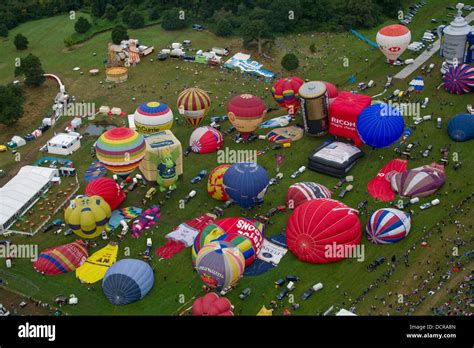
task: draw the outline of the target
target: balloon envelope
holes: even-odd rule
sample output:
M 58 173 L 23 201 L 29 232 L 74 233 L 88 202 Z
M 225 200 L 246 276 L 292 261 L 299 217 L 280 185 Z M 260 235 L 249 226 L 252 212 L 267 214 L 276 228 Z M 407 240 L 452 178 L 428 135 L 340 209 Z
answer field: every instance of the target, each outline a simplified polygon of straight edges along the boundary
M 109 302 L 115 305 L 125 305 L 140 300 L 150 291 L 153 286 L 154 280 L 154 276 L 153 271 L 149 264 L 143 261 L 134 259 L 122 259 L 111 266 L 107 271 L 103 279 L 102 286 L 105 295 Z
M 312 263 L 324 263 L 335 262 L 348 257 L 348 253 L 353 253 L 356 245 L 359 244 L 361 237 L 361 227 L 356 211 L 340 202 L 330 199 L 318 199 L 311 200 L 298 206 L 290 216 L 286 228 L 286 238 L 288 247 L 296 257 L 302 261 Z
M 77 240 L 74 242 L 56 247 L 50 248 L 43 251 L 39 254 L 37 259 L 33 264 L 33 266 L 37 272 L 48 275 L 62 274 L 71 272 L 82 265 L 86 261 L 88 254 L 88 247 L 82 240 Z
M 458 114 L 449 120 L 448 125 L 448 134 L 451 139 L 455 141 L 459 141 L 460 142 L 469 140 L 474 138 L 474 115 L 464 113 Z
M 102 197 L 109 205 L 112 211 L 114 210 L 125 200 L 126 196 L 124 192 L 120 187 L 113 179 L 104 177 L 95 179 L 86 186 L 85 195 L 92 196 L 96 195 Z
M 206 294 L 206 295 L 195 300 L 192 306 L 192 316 L 233 316 L 232 308 L 232 304 L 228 299 L 224 297 L 219 297 L 215 292 L 211 292 Z
M 332 192 L 324 186 L 313 182 L 302 182 L 291 185 L 288 190 L 286 196 L 286 204 L 289 209 L 293 209 L 306 202 L 307 201 L 319 198 L 331 198 Z
M 255 163 L 241 162 L 232 165 L 224 174 L 223 182 L 226 192 L 232 200 L 244 209 L 248 209 L 256 205 L 263 203 L 263 199 L 269 184 L 269 178 L 265 169 Z
M 461 94 L 468 93 L 474 90 L 474 68 L 466 64 L 462 64 L 455 66 L 450 66 L 446 73 L 444 74 L 443 79 L 443 85 L 446 91 L 450 92 L 452 94 Z
M 189 141 L 192 151 L 196 153 L 203 154 L 211 153 L 217 151 L 223 144 L 223 138 L 222 133 L 218 130 L 212 127 L 208 126 L 204 126 L 195 129 L 192 133 Z
M 136 110 L 134 114 L 134 121 L 137 131 L 142 134 L 149 134 L 156 133 L 161 131 L 171 129 L 173 122 L 173 114 L 170 108 L 166 104 L 154 101 L 141 104 Z
M 65 221 L 76 235 L 82 238 L 89 239 L 94 238 L 101 234 L 103 230 L 104 230 L 111 215 L 111 211 L 110 206 L 106 203 L 104 199 L 98 196 L 78 196 L 71 201 L 65 212 Z
M 395 61 L 407 48 L 411 40 L 411 33 L 409 29 L 405 26 L 397 24 L 386 26 L 379 30 L 376 37 L 376 41 L 380 49 L 384 54 L 390 62 Z
M 289 114 L 297 114 L 300 104 L 299 96 L 298 92 L 300 88 L 305 82 L 300 78 L 295 76 L 293 77 L 281 78 L 274 84 L 271 90 L 272 95 L 277 103 L 288 111 Z
M 364 109 L 359 116 L 356 125 L 358 133 L 363 142 L 368 145 L 377 148 L 388 147 L 398 140 L 403 133 L 404 129 L 404 123 L 403 118 L 399 111 L 386 104 L 374 104 Z
M 367 223 L 366 230 L 368 240 L 376 244 L 388 244 L 398 242 L 407 236 L 411 227 L 411 219 L 410 215 L 403 211 L 391 208 L 386 208 L 384 209 L 380 209 L 373 213 Z
M 233 97 L 228 104 L 227 109 L 227 113 L 230 121 L 244 139 L 248 138 L 252 132 L 256 130 L 266 114 L 266 107 L 263 101 L 259 97 L 249 94 L 243 94 L 238 96 Z
M 229 242 L 219 241 L 209 243 L 202 248 L 199 252 L 196 259 L 196 269 L 203 282 L 209 286 L 215 288 L 219 291 L 223 289 L 227 288 L 236 284 L 243 274 L 245 265 L 245 261 L 241 251 Z
M 112 172 L 122 176 L 126 176 L 139 166 L 145 154 L 145 140 L 143 136 L 130 128 L 114 128 L 107 131 L 100 136 L 96 143 L 96 155 L 99 160 L 106 168 Z
M 198 88 L 190 88 L 181 92 L 178 96 L 177 102 L 177 106 L 180 112 L 185 118 L 188 123 L 195 127 L 199 126 L 207 114 L 209 110 L 211 105 L 211 101 L 209 95 L 204 91 Z
M 428 196 L 437 191 L 445 182 L 444 166 L 434 163 L 432 164 L 408 170 L 402 173 L 397 173 L 391 177 L 391 185 L 394 190 L 399 193 L 400 196 L 405 197 L 420 197 L 420 198 Z
M 229 198 L 227 194 L 224 189 L 223 180 L 224 175 L 227 170 L 232 165 L 227 164 L 223 164 L 213 169 L 210 174 L 208 180 L 207 190 L 209 195 L 214 199 L 222 201 L 227 201 Z

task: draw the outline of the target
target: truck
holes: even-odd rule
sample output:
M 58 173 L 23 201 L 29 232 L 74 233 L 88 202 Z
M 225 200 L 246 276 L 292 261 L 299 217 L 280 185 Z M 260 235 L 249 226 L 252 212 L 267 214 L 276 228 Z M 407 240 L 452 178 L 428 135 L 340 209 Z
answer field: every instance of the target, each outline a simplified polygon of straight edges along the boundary
M 215 53 L 217 55 L 221 56 L 225 56 L 229 55 L 229 51 L 226 49 L 225 48 L 213 47 L 211 51 Z

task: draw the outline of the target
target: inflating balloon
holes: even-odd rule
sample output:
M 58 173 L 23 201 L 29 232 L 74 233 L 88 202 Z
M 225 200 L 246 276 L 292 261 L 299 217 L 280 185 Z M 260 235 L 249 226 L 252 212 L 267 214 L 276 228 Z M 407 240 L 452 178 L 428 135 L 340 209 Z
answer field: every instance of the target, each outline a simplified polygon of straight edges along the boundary
M 410 215 L 403 211 L 391 208 L 383 208 L 385 209 L 380 209 L 373 213 L 367 223 L 366 230 L 368 240 L 376 244 L 388 244 L 398 242 L 407 236 L 411 227 L 411 219 Z
M 204 126 L 205 127 L 200 127 L 194 130 L 191 135 L 189 141 L 191 149 L 194 153 L 205 154 L 214 152 L 218 150 L 223 144 L 223 138 L 222 133 L 218 130 L 212 127 Z
M 474 90 L 474 68 L 466 64 L 451 65 L 443 77 L 443 85 L 445 90 L 452 94 L 461 94 L 468 93 Z
M 224 297 L 219 297 L 215 292 L 211 292 L 206 294 L 206 295 L 195 300 L 192 306 L 192 316 L 233 316 L 232 308 L 232 304 L 228 299 Z
M 275 100 L 281 107 L 285 108 L 290 115 L 294 115 L 298 112 L 300 105 L 299 95 L 298 92 L 300 88 L 304 83 L 302 79 L 298 77 L 289 77 L 280 79 L 272 86 L 271 92 Z
M 445 182 L 445 174 L 443 166 L 435 163 L 430 164 L 432 165 L 427 165 L 409 170 L 402 173 L 397 173 L 392 176 L 391 183 L 392 188 L 402 197 L 417 197 L 422 198 L 430 195 L 437 191 Z
M 451 139 L 455 141 L 461 142 L 469 140 L 474 138 L 474 115 L 463 113 L 461 114 L 458 114 L 449 120 L 448 125 L 448 134 Z
M 50 248 L 43 251 L 39 254 L 35 262 L 34 260 L 33 266 L 37 272 L 47 275 L 52 275 L 68 273 L 83 265 L 87 258 L 88 254 L 88 248 L 84 241 L 77 240 L 74 242 L 56 247 Z
M 78 196 L 71 201 L 65 212 L 64 220 L 68 224 L 72 231 L 80 237 L 86 239 L 94 238 L 100 235 L 104 230 L 111 215 L 111 211 L 110 206 L 106 203 L 104 199 L 98 196 Z
M 199 126 L 207 114 L 209 110 L 211 105 L 211 101 L 209 95 L 204 91 L 198 88 L 190 88 L 181 92 L 178 96 L 177 102 L 177 106 L 179 111 L 185 118 L 188 123 L 194 127 Z
M 379 30 L 376 37 L 376 41 L 380 49 L 384 54 L 387 58 L 390 63 L 392 63 L 397 60 L 402 53 L 406 50 L 411 40 L 411 33 L 409 29 L 405 26 L 397 24 L 386 26 Z
M 214 199 L 222 201 L 227 201 L 229 198 L 224 188 L 223 179 L 225 172 L 232 166 L 228 164 L 223 164 L 213 169 L 209 175 L 208 184 L 207 186 L 208 194 Z
M 85 192 L 86 195 L 91 196 L 97 195 L 103 198 L 109 205 L 112 211 L 114 210 L 125 200 L 126 196 L 124 192 L 116 182 L 113 179 L 104 177 L 95 179 L 89 183 L 86 187 Z
M 245 140 L 250 136 L 252 132 L 256 130 L 266 114 L 266 107 L 263 101 L 258 97 L 248 94 L 242 94 L 242 95 L 233 97 L 230 101 L 227 107 L 227 113 L 230 121 Z
M 357 211 L 340 202 L 330 199 L 315 199 L 302 204 L 296 208 L 289 218 L 286 228 L 286 238 L 287 244 L 290 250 L 301 261 L 312 263 L 326 263 L 339 261 L 349 256 L 348 253 L 353 253 L 357 244 L 359 244 L 361 237 L 361 229 L 360 222 L 357 215 Z
M 100 162 L 109 170 L 114 173 L 122 176 L 126 176 L 139 166 L 145 154 L 145 140 L 143 136 L 130 128 L 114 128 L 107 131 L 100 136 L 96 143 L 96 155 Z
M 137 108 L 134 114 L 134 121 L 137 131 L 142 134 L 149 134 L 156 133 L 161 131 L 171 129 L 173 122 L 173 114 L 170 108 L 166 104 L 154 101 L 150 102 L 144 103 Z
M 331 198 L 332 193 L 329 189 L 322 185 L 312 182 L 302 182 L 291 185 L 288 190 L 286 196 L 286 204 L 289 209 L 293 209 L 306 202 L 307 201 L 319 198 Z

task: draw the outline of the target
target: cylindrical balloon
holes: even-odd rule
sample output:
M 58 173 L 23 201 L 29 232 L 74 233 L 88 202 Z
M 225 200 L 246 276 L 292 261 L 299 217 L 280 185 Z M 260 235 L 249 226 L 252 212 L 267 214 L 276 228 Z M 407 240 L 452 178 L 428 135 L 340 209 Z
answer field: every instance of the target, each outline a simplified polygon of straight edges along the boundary
M 145 154 L 145 140 L 143 136 L 130 128 L 114 128 L 107 131 L 100 136 L 96 143 L 96 155 L 100 162 L 109 170 L 114 173 L 122 176 L 126 176 L 139 166 Z
M 263 199 L 268 187 L 269 181 L 268 175 L 265 169 L 255 163 L 245 162 L 241 162 L 232 165 L 224 174 L 223 182 L 226 192 L 232 200 L 244 209 L 248 209 L 252 207 L 263 203 Z
M 223 180 L 224 175 L 227 170 L 231 165 L 227 164 L 223 164 L 213 169 L 209 175 L 207 189 L 210 196 L 214 199 L 222 201 L 227 201 L 229 198 L 227 194 L 224 189 Z
M 196 269 L 202 281 L 210 287 L 215 288 L 219 291 L 235 285 L 243 275 L 245 264 L 244 258 L 240 250 L 231 243 L 222 241 L 210 242 L 202 248 L 199 252 L 196 259 Z
M 398 242 L 407 236 L 411 227 L 411 219 L 410 215 L 403 211 L 391 208 L 383 208 L 385 209 L 380 209 L 373 213 L 367 223 L 366 230 L 368 240 L 376 244 L 388 244 Z
M 39 254 L 37 260 L 33 262 L 33 266 L 37 272 L 47 275 L 52 275 L 68 273 L 73 271 L 84 263 L 88 256 L 88 246 L 81 240 L 77 240 L 74 242 L 56 247 L 50 248 L 43 251 Z
M 209 95 L 204 91 L 198 88 L 190 88 L 181 92 L 178 96 L 177 102 L 177 106 L 179 111 L 185 118 L 188 123 L 194 127 L 199 126 L 207 114 L 209 110 L 211 105 L 211 101 Z
M 218 296 L 215 292 L 211 292 L 206 294 L 206 295 L 195 300 L 192 306 L 192 316 L 233 316 L 232 305 L 230 301 L 227 298 Z
M 286 239 L 288 247 L 297 258 L 302 261 L 312 263 L 327 263 L 339 261 L 352 255 L 356 256 L 355 250 L 361 239 L 361 226 L 357 215 L 357 211 L 336 200 L 328 199 L 315 199 L 302 204 L 296 208 L 289 218 L 286 228 Z
M 205 154 L 214 152 L 218 150 L 223 144 L 223 138 L 222 133 L 218 130 L 212 127 L 208 126 L 204 126 L 195 129 L 192 133 L 190 137 L 190 143 L 191 149 L 194 153 Z
M 445 90 L 452 94 L 460 94 L 469 93 L 470 91 L 474 91 L 474 68 L 466 64 L 460 64 L 455 66 L 450 66 L 448 70 L 443 77 L 443 85 Z
M 383 103 L 384 104 L 374 104 L 364 109 L 359 116 L 356 123 L 356 127 L 359 135 L 363 142 L 368 145 L 377 148 L 382 148 L 390 146 L 400 138 L 404 131 L 405 126 L 401 113 L 396 109 L 387 104 Z
M 159 132 L 164 130 L 168 130 L 172 127 L 173 121 L 173 114 L 170 108 L 166 104 L 154 101 L 141 104 L 136 110 L 134 114 L 134 121 L 137 131 L 142 134 L 150 134 Z
M 143 261 L 135 259 L 123 259 L 112 265 L 107 271 L 103 279 L 102 286 L 104 294 L 111 304 L 116 305 L 125 305 L 139 300 L 146 296 L 153 286 L 154 282 L 154 276 L 153 271 L 149 264 Z
M 65 212 L 64 218 L 66 223 L 68 224 L 72 231 L 80 237 L 86 239 L 94 238 L 100 235 L 105 228 L 111 215 L 111 211 L 110 206 L 106 203 L 104 199 L 98 196 L 78 196 L 71 201 Z
M 92 180 L 86 187 L 85 192 L 86 196 L 92 196 L 96 195 L 102 197 L 109 205 L 112 211 L 114 210 L 125 200 L 126 196 L 124 192 L 120 187 L 114 180 L 110 178 L 103 177 Z
M 255 131 L 263 120 L 266 113 L 266 107 L 263 101 L 259 97 L 249 94 L 244 94 L 233 97 L 228 104 L 227 109 L 227 113 L 230 121 L 243 138 L 247 139 L 253 131 Z
M 407 48 L 411 40 L 411 33 L 409 29 L 405 26 L 397 24 L 386 26 L 379 30 L 376 37 L 376 41 L 380 49 L 391 63 L 398 59 L 398 58 Z
M 277 81 L 272 87 L 271 92 L 276 102 L 282 107 L 286 109 L 289 114 L 293 115 L 297 113 L 299 109 L 300 103 L 298 91 L 304 82 L 301 78 L 294 76 L 292 77 L 282 78 Z
M 293 209 L 306 202 L 307 201 L 319 198 L 331 198 L 332 193 L 329 189 L 322 185 L 312 182 L 302 182 L 291 185 L 288 190 L 286 196 L 286 204 L 289 209 Z

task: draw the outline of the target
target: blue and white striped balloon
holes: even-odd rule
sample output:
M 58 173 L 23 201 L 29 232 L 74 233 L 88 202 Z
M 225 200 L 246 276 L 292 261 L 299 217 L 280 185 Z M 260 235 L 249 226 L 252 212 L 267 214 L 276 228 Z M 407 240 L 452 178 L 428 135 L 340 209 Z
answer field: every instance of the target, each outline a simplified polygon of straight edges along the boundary
M 368 240 L 375 244 L 389 244 L 397 242 L 401 240 L 407 236 L 411 227 L 411 219 L 410 215 L 403 211 L 391 208 L 383 208 L 385 209 L 380 209 L 373 213 L 367 223 L 366 230 Z

